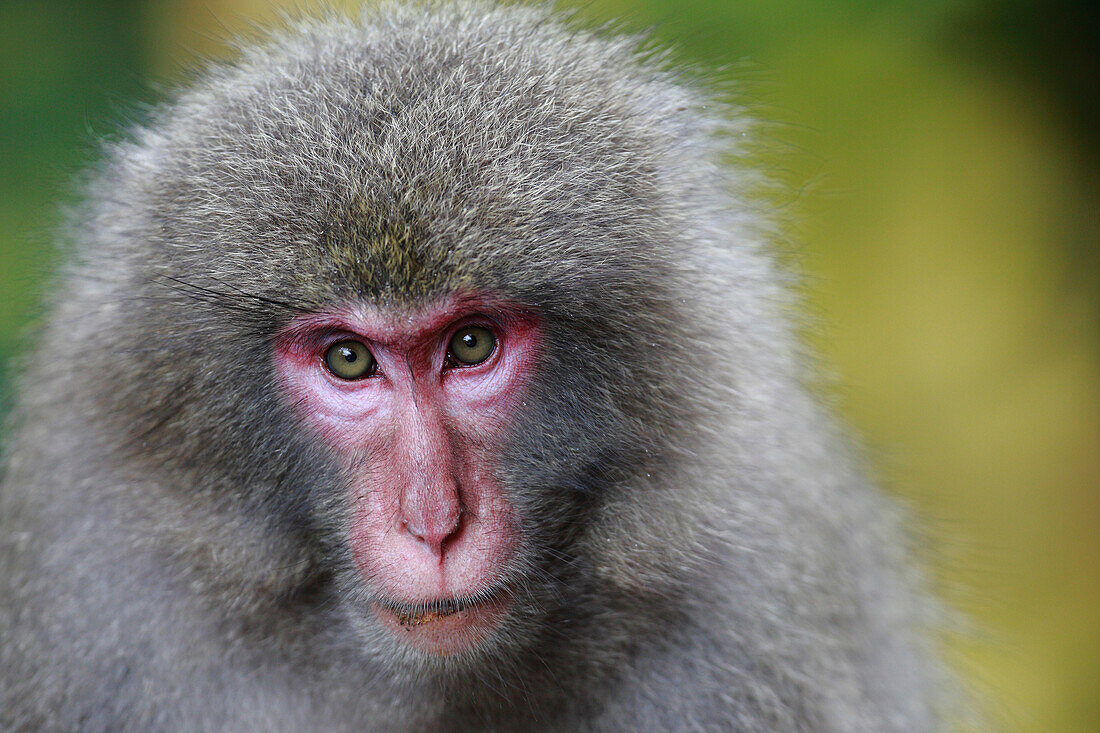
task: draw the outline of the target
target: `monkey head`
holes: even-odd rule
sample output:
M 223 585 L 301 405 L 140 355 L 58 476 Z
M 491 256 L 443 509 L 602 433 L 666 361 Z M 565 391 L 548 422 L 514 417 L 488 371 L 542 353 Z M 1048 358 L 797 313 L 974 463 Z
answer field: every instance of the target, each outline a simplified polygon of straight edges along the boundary
M 691 353 L 680 282 L 691 236 L 676 206 L 699 181 L 683 165 L 683 145 L 704 134 L 692 93 L 635 64 L 630 47 L 579 36 L 572 48 L 560 48 L 558 32 L 522 26 L 523 44 L 470 18 L 440 13 L 428 22 L 468 24 L 460 54 L 423 32 L 400 53 L 372 27 L 355 36 L 323 24 L 270 41 L 186 92 L 116 158 L 124 190 L 113 195 L 127 241 L 143 241 L 140 251 L 104 246 L 103 273 L 142 297 L 120 299 L 128 331 L 115 336 L 141 366 L 104 364 L 106 415 L 126 419 L 125 434 L 141 436 L 139 460 L 188 468 L 187 500 L 232 515 L 267 517 L 270 535 L 259 543 L 285 566 L 308 567 L 342 589 L 336 597 L 366 635 L 387 637 L 417 653 L 453 657 L 514 643 L 508 629 L 567 605 L 580 608 L 596 567 L 582 548 L 594 540 L 590 516 L 619 491 L 641 491 L 649 474 L 668 475 L 690 399 L 682 383 L 707 368 L 705 352 Z M 524 73 L 497 74 L 501 64 L 527 69 Z

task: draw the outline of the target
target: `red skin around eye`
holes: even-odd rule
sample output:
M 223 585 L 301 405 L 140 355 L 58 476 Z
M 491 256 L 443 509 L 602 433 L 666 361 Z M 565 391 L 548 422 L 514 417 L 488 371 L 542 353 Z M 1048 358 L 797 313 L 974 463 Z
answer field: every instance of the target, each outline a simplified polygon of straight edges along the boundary
M 363 305 L 297 317 L 278 334 L 275 351 L 275 367 L 285 394 L 320 437 L 334 449 L 348 469 L 351 523 L 348 538 L 359 572 L 376 594 L 375 612 L 384 625 L 417 649 L 448 655 L 483 642 L 507 610 L 507 591 L 501 587 L 503 567 L 517 547 L 522 529 L 496 475 L 499 447 L 532 371 L 539 341 L 539 326 L 532 315 L 484 296 L 467 295 L 400 312 Z M 355 380 L 340 379 L 326 367 L 324 354 L 331 345 L 350 338 L 366 344 L 378 365 L 374 375 Z M 468 325 L 486 326 L 498 339 L 488 360 L 473 366 L 456 365 L 447 358 L 449 340 L 460 327 Z M 455 613 L 425 614 L 418 604 L 477 598 L 492 593 L 487 601 L 465 604 Z

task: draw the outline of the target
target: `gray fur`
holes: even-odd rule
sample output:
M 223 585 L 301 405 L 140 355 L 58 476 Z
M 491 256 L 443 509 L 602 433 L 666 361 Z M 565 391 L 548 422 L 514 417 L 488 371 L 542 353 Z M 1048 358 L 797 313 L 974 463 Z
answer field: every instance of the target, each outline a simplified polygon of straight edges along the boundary
M 803 386 L 803 364 L 788 319 L 793 301 L 767 246 L 749 175 L 734 167 L 744 122 L 625 38 L 607 38 L 574 28 L 547 9 L 462 2 L 366 10 L 361 17 L 297 21 L 227 65 L 213 67 L 109 151 L 66 235 L 73 250 L 26 363 L 7 443 L 0 512 L 0 725 L 5 730 L 169 731 L 558 730 L 922 731 L 938 729 L 938 668 L 924 632 L 933 609 L 908 561 L 897 508 L 866 484 L 828 418 Z M 510 571 L 520 590 L 514 613 L 490 647 L 457 659 L 427 660 L 395 645 L 361 609 L 365 591 L 349 568 L 340 473 L 280 398 L 271 371 L 272 335 L 293 314 L 356 301 L 412 303 L 464 288 L 492 289 L 542 315 L 549 335 L 536 383 L 500 461 L 506 489 L 531 531 Z

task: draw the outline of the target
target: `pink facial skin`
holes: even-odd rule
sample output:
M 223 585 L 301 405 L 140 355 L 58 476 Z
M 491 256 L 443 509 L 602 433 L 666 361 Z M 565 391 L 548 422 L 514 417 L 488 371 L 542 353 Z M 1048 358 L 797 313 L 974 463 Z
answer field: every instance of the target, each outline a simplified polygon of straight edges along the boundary
M 500 444 L 534 367 L 540 334 L 535 318 L 489 297 L 466 295 L 397 313 L 365 305 L 297 317 L 278 334 L 275 346 L 275 368 L 288 397 L 316 432 L 341 457 L 350 478 L 351 524 L 348 537 L 358 569 L 376 594 L 375 612 L 384 625 L 416 649 L 450 655 L 483 642 L 507 610 L 507 591 L 500 588 L 503 568 L 518 546 L 521 531 L 514 508 L 504 495 L 495 471 Z M 329 347 L 347 339 L 365 344 L 378 364 L 375 374 L 350 381 L 334 375 L 324 360 Z M 448 357 L 448 344 L 458 329 L 473 325 L 488 328 L 496 337 L 496 348 L 484 362 L 466 367 Z M 462 610 L 442 614 L 424 613 L 433 603 L 458 600 Z

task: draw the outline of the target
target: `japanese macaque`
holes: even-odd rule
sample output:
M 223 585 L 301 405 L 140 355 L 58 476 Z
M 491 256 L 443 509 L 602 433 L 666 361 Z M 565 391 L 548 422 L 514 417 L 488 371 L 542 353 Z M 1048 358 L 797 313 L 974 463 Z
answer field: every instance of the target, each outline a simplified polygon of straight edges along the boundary
M 9 730 L 156 731 L 679 731 L 925 731 L 940 727 L 939 663 L 924 630 L 935 611 L 909 559 L 899 511 L 862 478 L 841 434 L 810 392 L 790 318 L 789 279 L 771 258 L 750 174 L 736 167 L 744 120 L 630 40 L 586 32 L 548 9 L 447 1 L 297 21 L 202 75 L 109 149 L 63 235 L 69 254 L 23 364 L 7 432 L 0 518 L 0 729 Z

